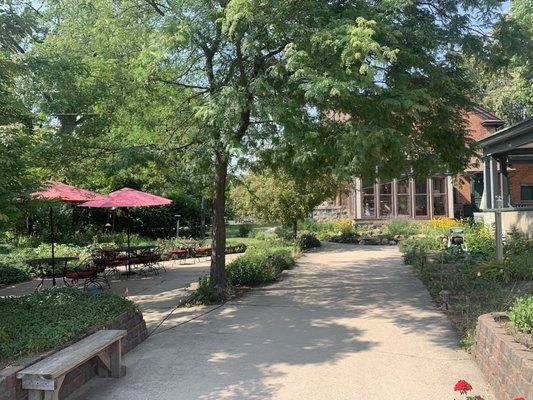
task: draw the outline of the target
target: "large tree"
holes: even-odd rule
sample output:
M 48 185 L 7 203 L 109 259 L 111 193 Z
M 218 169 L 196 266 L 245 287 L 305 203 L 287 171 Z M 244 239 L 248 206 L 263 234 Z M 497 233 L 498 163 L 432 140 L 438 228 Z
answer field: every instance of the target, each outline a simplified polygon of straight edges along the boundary
M 508 125 L 521 121 L 533 115 L 533 65 L 531 61 L 533 57 L 533 0 L 513 0 L 507 13 L 502 14 L 494 28 L 489 34 L 490 38 L 484 51 L 469 59 L 467 65 L 475 83 L 475 100 L 489 109 L 505 120 Z
M 154 79 L 169 84 L 178 92 L 189 90 L 193 101 L 189 111 L 191 121 L 201 129 L 203 148 L 211 157 L 214 176 L 213 189 L 213 248 L 210 280 L 221 293 L 226 281 L 224 263 L 225 228 L 224 223 L 226 183 L 229 166 L 263 155 L 274 163 L 313 165 L 319 152 L 320 158 L 351 174 L 374 175 L 378 166 L 381 176 L 412 168 L 430 171 L 438 168 L 456 171 L 465 165 L 470 155 L 466 140 L 462 110 L 469 106 L 467 78 L 459 63 L 459 52 L 466 41 L 470 47 L 479 42 L 478 28 L 491 17 L 490 11 L 499 1 L 470 1 L 442 0 L 434 2 L 394 1 L 250 0 L 145 0 L 154 13 L 160 16 L 162 29 L 166 36 L 154 72 Z M 474 25 L 472 15 L 477 17 Z
M 335 194 L 339 186 L 333 176 L 316 171 L 310 179 L 295 178 L 283 171 L 273 171 L 266 169 L 260 173 L 250 174 L 241 178 L 231 191 L 231 196 L 233 207 L 240 217 L 250 216 L 265 222 L 281 222 L 292 226 L 293 236 L 297 237 L 297 225 L 298 221 L 308 216 L 315 207 Z

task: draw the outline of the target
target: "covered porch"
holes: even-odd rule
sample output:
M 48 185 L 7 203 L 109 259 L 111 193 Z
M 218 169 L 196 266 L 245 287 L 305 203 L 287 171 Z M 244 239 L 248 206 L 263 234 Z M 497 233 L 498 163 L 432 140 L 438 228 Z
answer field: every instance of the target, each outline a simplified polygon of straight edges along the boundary
M 522 207 L 533 206 L 533 186 L 516 181 L 511 188 L 509 179 L 511 169 L 515 168 L 524 170 L 524 166 L 533 166 L 533 117 L 522 122 L 499 131 L 492 135 L 478 142 L 483 152 L 484 163 L 483 176 L 483 184 L 484 190 L 481 205 L 481 210 L 490 210 L 498 207 L 508 208 L 512 205 Z M 514 201 L 511 203 L 511 189 L 516 192 Z M 528 174 L 529 168 L 524 172 Z

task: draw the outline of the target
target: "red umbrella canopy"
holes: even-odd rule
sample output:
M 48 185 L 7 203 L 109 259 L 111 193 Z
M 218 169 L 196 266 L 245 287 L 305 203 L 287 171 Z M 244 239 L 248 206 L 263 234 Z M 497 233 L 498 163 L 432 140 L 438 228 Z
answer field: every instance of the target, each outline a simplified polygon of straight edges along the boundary
M 31 193 L 30 196 L 37 199 L 58 200 L 71 203 L 83 203 L 92 200 L 97 200 L 105 197 L 100 194 L 83 189 L 77 188 L 73 186 L 62 183 L 47 182 L 44 190 Z
M 102 198 L 86 202 L 80 205 L 82 207 L 105 208 L 139 207 L 170 205 L 172 200 L 159 196 L 133 189 L 129 188 L 122 188 L 122 189 L 112 192 L 108 195 Z

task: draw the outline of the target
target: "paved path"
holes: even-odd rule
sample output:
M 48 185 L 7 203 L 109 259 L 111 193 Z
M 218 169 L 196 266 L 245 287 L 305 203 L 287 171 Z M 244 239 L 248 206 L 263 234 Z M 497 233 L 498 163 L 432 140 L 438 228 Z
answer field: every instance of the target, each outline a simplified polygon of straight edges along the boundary
M 155 329 L 167 316 L 172 310 L 190 295 L 189 286 L 197 284 L 200 277 L 209 274 L 210 261 L 204 258 L 200 260 L 174 261 L 160 263 L 166 267 L 166 272 L 156 275 L 141 276 L 137 275 L 129 278 L 114 279 L 110 281 L 111 291 L 121 296 L 125 295 L 141 308 L 149 331 Z M 38 280 L 17 283 L 0 287 L 0 297 L 7 296 L 18 296 L 34 292 L 35 288 L 38 284 Z M 227 263 L 235 258 L 239 254 L 231 254 L 226 256 Z M 63 281 L 58 278 L 57 284 L 61 286 Z M 46 287 L 51 286 L 47 279 Z
M 123 400 L 252 399 L 283 399 L 306 400 L 316 399 L 395 400 L 450 400 L 458 397 L 453 391 L 453 384 L 460 379 L 466 379 L 488 400 L 494 400 L 477 367 L 467 354 L 455 346 L 457 339 L 445 316 L 434 307 L 423 285 L 402 262 L 396 247 L 334 245 L 328 244 L 319 251 L 305 255 L 281 282 L 254 291 L 221 307 L 179 309 L 166 320 L 150 338 L 125 357 L 127 376 L 118 380 L 96 378 L 82 388 L 73 398 L 97 400 Z

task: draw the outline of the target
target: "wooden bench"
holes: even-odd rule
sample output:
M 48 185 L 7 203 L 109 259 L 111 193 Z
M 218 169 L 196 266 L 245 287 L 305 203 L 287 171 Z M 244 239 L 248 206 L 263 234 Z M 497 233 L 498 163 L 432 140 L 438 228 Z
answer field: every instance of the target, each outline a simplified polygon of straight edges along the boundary
M 22 370 L 17 373 L 17 378 L 22 380 L 22 388 L 29 391 L 28 400 L 58 400 L 58 394 L 66 374 L 77 367 L 94 357 L 98 357 L 99 362 L 98 371 L 98 376 L 109 376 L 117 378 L 126 374 L 121 362 L 121 339 L 127 335 L 127 330 L 101 330 Z

